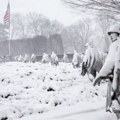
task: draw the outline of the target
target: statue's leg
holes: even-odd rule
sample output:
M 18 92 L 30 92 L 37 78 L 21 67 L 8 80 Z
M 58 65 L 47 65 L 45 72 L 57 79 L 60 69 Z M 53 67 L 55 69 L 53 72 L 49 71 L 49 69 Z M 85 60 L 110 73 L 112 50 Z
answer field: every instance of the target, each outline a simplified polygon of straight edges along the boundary
M 112 83 L 109 79 L 108 84 L 107 90 L 106 103 L 106 111 L 112 112 L 109 110 L 111 109 L 109 109 L 112 103 L 111 95 L 112 89 Z

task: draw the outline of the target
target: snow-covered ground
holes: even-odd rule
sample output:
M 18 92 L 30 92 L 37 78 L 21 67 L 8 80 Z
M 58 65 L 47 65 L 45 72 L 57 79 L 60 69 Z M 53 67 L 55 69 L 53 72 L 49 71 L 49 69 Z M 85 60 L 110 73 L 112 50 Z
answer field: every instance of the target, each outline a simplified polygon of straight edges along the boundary
M 0 118 L 2 120 L 7 120 L 5 119 L 12 120 L 116 120 L 115 116 L 112 114 L 105 113 L 105 104 L 106 90 L 107 84 L 103 82 L 100 87 L 93 87 L 92 83 L 89 80 L 87 76 L 84 77 L 80 75 L 80 69 L 74 69 L 70 63 L 60 63 L 59 67 L 49 65 L 51 64 L 31 63 L 10 62 L 6 63 L 0 64 Z

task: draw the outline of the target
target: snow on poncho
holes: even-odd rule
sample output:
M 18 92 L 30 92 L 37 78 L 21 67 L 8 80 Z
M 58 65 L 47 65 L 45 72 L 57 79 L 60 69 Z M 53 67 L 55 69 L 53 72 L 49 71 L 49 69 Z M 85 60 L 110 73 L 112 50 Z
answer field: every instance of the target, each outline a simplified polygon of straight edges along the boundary
M 44 53 L 42 58 L 42 62 L 46 62 L 45 63 L 49 62 L 49 55 L 45 53 Z
M 120 81 L 120 77 L 119 79 L 120 72 L 119 74 L 120 70 L 120 41 L 118 41 L 117 48 L 117 53 L 114 55 L 116 55 L 115 60 L 115 65 L 114 72 L 114 76 L 113 80 L 112 87 L 114 91 L 119 90 L 120 93 L 120 86 L 119 88 Z
M 36 57 L 34 53 L 31 55 L 31 61 L 34 62 L 35 62 Z
M 97 49 L 92 47 L 88 47 L 86 50 L 85 55 L 83 59 L 83 61 L 87 66 L 87 67 L 91 68 L 94 62 L 94 60 L 95 60 L 99 61 L 104 62 L 105 59 L 107 54 Z
M 75 66 L 76 65 L 80 63 L 80 55 L 76 52 L 77 53 L 74 53 L 72 62 Z
M 81 54 L 80 57 L 83 62 L 84 54 Z
M 51 58 L 52 61 L 58 61 L 58 58 L 56 54 L 54 53 L 52 53 Z
M 24 58 L 23 59 L 22 55 L 20 55 L 17 60 L 20 62 L 23 62 Z
M 69 62 L 68 55 L 64 54 L 63 58 L 63 62 Z
M 28 62 L 29 60 L 29 56 L 26 54 L 25 53 L 24 62 Z
M 98 50 L 99 53 L 97 57 L 97 60 L 103 61 L 103 63 L 104 63 L 107 55 L 108 54 L 100 50 Z
M 119 44 L 119 43 L 118 39 L 117 41 L 113 42 L 110 46 L 108 54 L 104 64 L 102 68 L 97 76 L 98 77 L 103 76 L 104 77 L 108 75 L 110 73 L 111 73 L 113 69 L 115 64 L 115 60 L 117 55 L 117 48 Z
M 97 57 L 97 55 L 95 51 L 96 51 L 95 48 L 88 47 L 85 53 L 85 55 L 83 59 L 83 61 L 87 66 L 88 67 L 92 66 L 94 61 L 95 57 Z
M 31 57 L 31 59 L 34 59 L 35 58 L 35 54 L 32 54 Z

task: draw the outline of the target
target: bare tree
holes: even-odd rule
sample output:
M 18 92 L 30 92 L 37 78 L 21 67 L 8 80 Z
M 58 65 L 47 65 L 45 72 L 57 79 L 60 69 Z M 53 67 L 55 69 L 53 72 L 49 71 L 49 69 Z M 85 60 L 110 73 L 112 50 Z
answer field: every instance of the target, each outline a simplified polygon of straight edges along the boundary
M 46 18 L 44 21 L 44 22 L 41 27 L 41 33 L 46 36 L 48 36 L 52 34 L 61 34 L 62 30 L 64 27 L 62 24 L 54 20 L 55 21 L 50 21 L 50 20 Z
M 19 39 L 23 38 L 36 36 L 41 35 L 50 36 L 48 35 L 55 34 L 61 34 L 62 30 L 64 26 L 60 23 L 54 20 L 55 21 L 50 21 L 49 19 L 44 16 L 40 14 L 34 13 L 30 13 L 25 16 L 23 16 L 17 13 L 18 14 L 13 14 L 11 20 L 11 38 L 14 39 Z
M 23 16 L 19 14 L 13 14 L 11 20 L 11 39 L 25 38 L 26 36 L 26 32 L 25 34 L 26 30 L 26 24 L 25 19 L 26 21 L 25 16 Z
M 44 35 L 49 36 L 47 35 L 53 34 L 60 33 L 60 32 L 62 28 L 62 26 L 59 22 L 55 21 L 51 21 L 47 18 L 40 14 L 34 13 L 29 13 L 27 16 L 28 23 L 27 26 L 27 31 L 30 31 L 28 32 L 34 36 L 40 35 Z
M 87 20 L 82 20 L 84 21 L 80 20 L 79 22 L 75 24 L 68 27 L 66 31 L 68 32 L 66 34 L 62 33 L 64 34 L 64 39 L 66 35 L 66 39 L 69 39 L 69 43 L 71 40 L 73 47 L 73 49 L 75 49 L 79 51 L 83 51 L 82 52 L 84 51 L 84 46 L 87 41 L 91 35 L 92 33 L 89 23 L 91 21 Z
M 44 16 L 40 15 L 42 14 L 32 13 L 28 13 L 30 14 L 27 14 L 26 18 L 27 16 L 27 31 L 31 34 L 28 34 L 34 36 L 41 35 L 41 26 L 44 21 Z
M 6 28 L 3 24 L 0 23 L 0 41 L 8 40 L 9 33 L 8 32 Z
M 64 2 L 65 3 L 72 8 L 76 10 L 76 12 L 92 13 L 92 15 L 95 15 L 97 19 L 96 18 L 97 22 L 97 23 L 100 27 L 102 32 L 102 35 L 104 39 L 104 43 L 106 44 L 106 48 L 108 49 L 110 42 L 110 40 L 108 38 L 107 32 L 109 28 L 109 26 L 115 22 L 119 22 L 120 20 L 120 0 L 63 0 Z
M 71 29 L 70 31 L 69 27 L 65 27 L 62 31 L 62 37 L 63 41 L 64 51 L 66 54 L 71 53 L 73 53 L 73 48 L 74 50 L 73 46 L 74 48 L 73 42 L 74 38 L 71 37 L 73 37 L 71 33 Z
M 97 12 L 102 11 L 111 13 L 116 14 L 120 14 L 120 0 L 62 0 L 73 8 L 76 9 L 77 9 L 81 11 L 88 11 L 95 12 L 93 11 Z
M 84 46 L 85 44 L 88 40 L 92 33 L 90 29 L 89 22 L 91 21 L 87 20 L 82 20 L 84 21 L 80 21 L 74 26 L 73 26 L 75 34 L 72 34 L 77 36 L 75 37 L 78 37 L 79 42 L 80 40 L 80 45 L 81 51 L 84 51 Z M 76 35 L 76 33 L 77 33 L 77 34 Z M 77 47 L 77 44 L 76 45 Z M 78 45 L 78 47 L 79 47 L 79 46 Z
M 51 34 L 55 33 L 60 34 L 61 34 L 61 32 L 64 27 L 62 24 L 55 20 L 53 21 L 51 21 L 51 29 L 52 33 Z
M 109 14 L 105 14 L 104 12 L 104 14 L 100 13 L 101 14 L 97 15 L 96 19 L 99 26 L 100 26 L 103 36 L 105 43 L 107 51 L 109 47 L 111 41 L 109 40 L 107 32 L 108 32 L 110 25 L 116 22 L 115 20 L 111 18 Z

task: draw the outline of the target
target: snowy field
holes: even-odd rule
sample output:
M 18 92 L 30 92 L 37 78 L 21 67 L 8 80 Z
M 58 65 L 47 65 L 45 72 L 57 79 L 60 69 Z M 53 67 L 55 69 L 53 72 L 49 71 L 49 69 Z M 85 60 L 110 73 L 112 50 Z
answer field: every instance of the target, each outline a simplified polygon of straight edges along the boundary
M 80 75 L 80 69 L 73 69 L 72 64 L 68 63 L 60 63 L 59 67 L 49 65 L 51 64 L 31 63 L 10 62 L 6 63 L 0 64 L 0 115 L 0 120 L 56 120 L 116 120 L 116 118 L 113 114 L 105 113 L 105 103 L 107 84 L 103 82 L 100 87 L 93 87 L 92 83 L 89 80 L 87 76 L 84 77 Z

